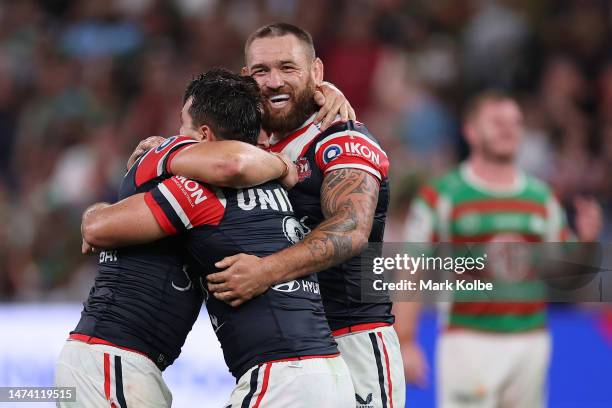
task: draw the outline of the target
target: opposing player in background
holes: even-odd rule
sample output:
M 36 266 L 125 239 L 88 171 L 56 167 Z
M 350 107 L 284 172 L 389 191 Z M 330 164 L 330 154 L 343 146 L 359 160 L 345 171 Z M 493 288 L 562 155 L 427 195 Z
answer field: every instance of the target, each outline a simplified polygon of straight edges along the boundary
M 171 238 L 145 245 L 138 245 L 101 252 L 99 256 L 98 276 L 83 309 L 81 319 L 60 354 L 56 372 L 56 385 L 61 386 L 77 386 L 77 402 L 68 404 L 72 407 L 92 407 L 125 406 L 169 407 L 172 398 L 161 374 L 178 356 L 188 334 L 199 313 L 203 298 L 202 292 L 194 285 L 184 267 L 183 244 L 179 239 Z M 218 101 L 234 108 L 228 110 L 225 120 L 233 126 L 226 130 L 237 140 L 214 143 L 199 143 L 187 138 L 173 138 L 144 157 L 126 174 L 120 188 L 119 197 L 125 198 L 154 188 L 159 182 L 171 176 L 169 171 L 188 171 L 195 160 L 199 165 L 190 175 L 215 184 L 240 186 L 255 185 L 280 177 L 287 171 L 287 165 L 283 160 L 239 140 L 249 140 L 245 130 L 251 128 L 256 138 L 260 122 L 257 97 L 244 92 L 245 84 L 221 84 L 223 99 Z M 88 217 L 108 205 L 98 204 L 87 210 L 84 216 Z M 219 119 L 205 110 L 202 115 L 208 114 L 206 124 Z M 89 231 L 85 230 L 85 237 L 90 240 Z M 85 241 L 85 250 L 91 249 Z M 237 157 L 232 162 L 228 156 Z
M 342 355 L 349 366 L 355 388 L 357 406 L 386 407 L 404 407 L 405 387 L 398 340 L 392 325 L 394 321 L 388 293 L 381 293 L 379 302 L 362 301 L 362 287 L 371 286 L 371 282 L 362 274 L 360 255 L 369 242 L 382 242 L 389 196 L 387 176 L 388 156 L 362 123 L 337 121 L 324 131 L 316 124 L 316 106 L 312 102 L 315 89 L 323 79 L 323 62 L 316 56 L 311 36 L 301 28 L 279 22 L 256 30 L 245 43 L 245 72 L 258 82 L 265 100 L 264 128 L 270 136 L 269 140 L 262 138 L 261 144 L 273 151 L 285 153 L 299 168 L 299 183 L 288 193 L 296 214 L 309 232 L 303 241 L 278 253 L 262 258 L 245 254 L 228 257 L 215 265 L 225 271 L 208 276 L 209 288 L 215 297 L 234 306 L 240 305 L 276 284 L 292 281 L 318 271 L 326 316 Z
M 469 158 L 456 169 L 425 186 L 413 203 L 406 226 L 406 242 L 490 243 L 553 242 L 566 241 L 570 235 L 564 212 L 548 186 L 542 182 L 521 172 L 516 163 L 518 150 L 523 134 L 523 118 L 518 104 L 510 97 L 502 93 L 490 91 L 477 96 L 466 109 L 464 133 L 470 148 Z M 536 408 L 545 406 L 547 373 L 551 349 L 551 342 L 546 323 L 544 299 L 538 296 L 518 302 L 453 302 L 437 345 L 436 365 L 437 369 L 438 403 L 441 408 L 477 407 L 482 408 Z M 415 337 L 419 303 L 397 302 L 395 308 L 407 379 L 413 382 L 424 383 L 426 364 Z M 597 240 L 602 224 L 601 211 L 596 201 L 581 198 L 576 200 L 576 233 L 581 242 Z

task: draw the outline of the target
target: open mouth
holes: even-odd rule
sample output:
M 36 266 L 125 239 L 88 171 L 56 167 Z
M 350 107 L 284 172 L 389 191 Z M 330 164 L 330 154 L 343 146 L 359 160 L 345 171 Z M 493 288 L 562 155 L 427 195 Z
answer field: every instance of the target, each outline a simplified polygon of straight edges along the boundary
M 271 106 L 275 108 L 281 108 L 285 106 L 289 101 L 290 99 L 290 95 L 288 94 L 280 94 L 278 95 L 274 95 L 269 97 L 268 99 L 270 103 Z

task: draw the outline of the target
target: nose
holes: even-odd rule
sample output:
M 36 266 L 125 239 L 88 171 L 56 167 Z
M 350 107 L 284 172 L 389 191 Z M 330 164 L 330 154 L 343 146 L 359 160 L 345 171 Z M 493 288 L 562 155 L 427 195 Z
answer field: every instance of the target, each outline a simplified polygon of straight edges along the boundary
M 272 69 L 269 74 L 266 84 L 267 87 L 273 89 L 278 89 L 284 86 L 284 80 L 281 74 L 278 70 L 274 69 Z

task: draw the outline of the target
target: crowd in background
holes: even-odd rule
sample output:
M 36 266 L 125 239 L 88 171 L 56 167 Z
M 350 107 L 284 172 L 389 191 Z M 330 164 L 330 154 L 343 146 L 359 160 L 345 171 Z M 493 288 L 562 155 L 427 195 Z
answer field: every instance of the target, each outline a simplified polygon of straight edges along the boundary
M 84 208 L 95 201 L 114 201 L 127 158 L 140 139 L 153 135 L 172 135 L 178 131 L 182 92 L 191 76 L 218 65 L 237 70 L 243 66 L 243 43 L 250 31 L 272 21 L 289 21 L 310 30 L 325 67 L 325 78 L 338 86 L 355 107 L 359 120 L 365 123 L 390 155 L 393 204 L 386 234 L 389 240 L 401 241 L 401 225 L 413 194 L 421 182 L 446 170 L 465 157 L 466 147 L 461 137 L 461 113 L 467 97 L 489 86 L 511 91 L 523 106 L 526 119 L 526 137 L 520 162 L 525 170 L 551 183 L 571 215 L 571 200 L 577 195 L 594 195 L 602 204 L 607 221 L 602 240 L 611 240 L 612 228 L 612 8 L 606 0 L 463 0 L 348 0 L 342 1 L 320 0 L 4 0 L 0 4 L 0 300 L 81 300 L 92 282 L 94 262 L 80 254 L 80 217 Z

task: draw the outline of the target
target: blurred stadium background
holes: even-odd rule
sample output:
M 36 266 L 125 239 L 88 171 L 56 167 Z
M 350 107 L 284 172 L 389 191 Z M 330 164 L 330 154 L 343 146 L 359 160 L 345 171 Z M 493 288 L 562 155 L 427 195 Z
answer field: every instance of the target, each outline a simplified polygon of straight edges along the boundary
M 521 161 L 523 168 L 551 183 L 572 217 L 571 199 L 582 194 L 595 196 L 603 206 L 606 220 L 602 241 L 609 242 L 612 235 L 612 7 L 608 0 L 422 0 L 338 1 L 316 0 L 10 0 L 0 1 L 0 314 L 1 328 L 0 385 L 50 385 L 54 360 L 67 333 L 78 320 L 79 304 L 85 298 L 95 274 L 95 260 L 80 255 L 80 216 L 84 207 L 96 201 L 114 201 L 127 157 L 138 141 L 151 135 L 172 135 L 178 131 L 178 106 L 188 78 L 213 66 L 241 69 L 243 41 L 252 30 L 271 21 L 289 21 L 312 32 L 318 53 L 325 63 L 325 78 L 337 85 L 353 104 L 361 121 L 365 122 L 390 154 L 393 201 L 385 239 L 401 242 L 402 225 L 410 200 L 420 184 L 457 163 L 466 153 L 460 131 L 461 108 L 469 95 L 488 86 L 512 90 L 525 110 L 527 130 Z M 612 397 L 604 380 L 612 375 L 612 312 L 608 306 L 553 306 L 551 324 L 555 338 L 550 393 L 551 407 L 612 407 Z M 217 341 L 207 333 L 207 320 L 198 323 L 198 345 L 190 335 L 187 353 L 171 368 L 169 385 L 218 392 L 232 389 L 218 353 L 208 360 L 198 361 L 197 348 L 214 349 Z M 421 334 L 431 355 L 435 333 L 433 314 L 424 315 Z M 416 406 L 433 406 L 433 385 L 424 391 L 409 389 Z M 39 345 L 41 336 L 49 336 L 45 346 Z

